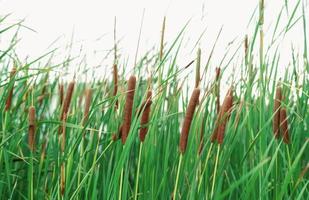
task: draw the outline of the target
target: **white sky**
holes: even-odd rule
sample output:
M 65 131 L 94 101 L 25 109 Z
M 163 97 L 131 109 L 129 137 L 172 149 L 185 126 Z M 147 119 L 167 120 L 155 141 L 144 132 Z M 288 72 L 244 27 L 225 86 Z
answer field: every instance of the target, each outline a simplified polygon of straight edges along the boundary
M 166 16 L 166 40 L 170 44 L 187 21 L 191 19 L 188 29 L 186 30 L 184 43 L 186 47 L 182 51 L 178 63 L 183 66 L 194 58 L 197 50 L 191 51 L 202 32 L 206 27 L 206 31 L 200 43 L 202 51 L 202 63 L 205 64 L 212 46 L 222 25 L 223 30 L 213 58 L 212 69 L 218 65 L 229 42 L 237 37 L 237 46 L 247 33 L 251 37 L 254 29 L 247 27 L 250 18 L 258 4 L 258 0 L 132 0 L 128 1 L 118 0 L 0 0 L 1 14 L 13 13 L 7 23 L 13 22 L 19 19 L 26 19 L 25 24 L 35 30 L 36 33 L 25 29 L 20 32 L 21 41 L 18 46 L 18 54 L 23 58 L 29 55 L 34 58 L 45 53 L 47 48 L 56 38 L 60 37 L 55 46 L 64 46 L 69 42 L 74 29 L 75 52 L 79 50 L 82 44 L 84 51 L 89 54 L 87 63 L 94 66 L 98 65 L 106 51 L 113 46 L 113 36 L 114 16 L 117 16 L 117 38 L 121 40 L 119 47 L 124 58 L 128 58 L 129 65 L 133 65 L 143 10 L 145 9 L 139 55 L 153 46 L 159 47 L 160 33 L 163 16 Z M 280 49 L 282 56 L 282 67 L 287 67 L 290 60 L 291 40 L 297 50 L 302 51 L 302 26 L 300 22 L 286 37 Z M 266 43 L 272 33 L 267 31 L 269 26 L 274 27 L 277 16 L 284 4 L 284 0 L 265 0 L 265 34 Z M 287 18 L 292 12 L 297 0 L 290 0 L 288 11 L 284 10 L 282 16 L 283 20 L 281 25 L 287 24 Z M 302 15 L 300 6 L 297 11 L 296 18 Z M 96 56 L 92 55 L 93 51 L 97 52 Z M 108 60 L 104 65 L 110 65 Z M 256 20 L 254 17 L 254 25 Z

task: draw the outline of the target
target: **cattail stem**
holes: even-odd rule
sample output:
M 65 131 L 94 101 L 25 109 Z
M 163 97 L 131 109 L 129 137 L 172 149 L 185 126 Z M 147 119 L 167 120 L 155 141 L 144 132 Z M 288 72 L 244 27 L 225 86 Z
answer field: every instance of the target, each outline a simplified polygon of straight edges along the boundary
M 195 88 L 191 96 L 188 107 L 186 113 L 183 125 L 181 132 L 180 142 L 179 145 L 180 153 L 183 154 L 185 153 L 187 145 L 188 138 L 189 132 L 193 117 L 195 109 L 197 105 L 200 93 L 200 89 L 199 88 Z
M 176 180 L 174 189 L 173 194 L 173 200 L 176 200 L 178 186 L 180 171 L 182 162 L 183 156 L 181 153 L 180 155 L 177 171 Z
M 217 169 L 219 157 L 220 149 L 220 145 L 218 145 L 217 153 L 215 162 L 215 166 L 214 171 L 213 178 L 211 191 L 211 195 L 210 199 L 213 199 L 214 191 L 214 189 L 216 178 Z
M 36 117 L 35 112 L 35 108 L 36 107 L 32 106 L 29 108 L 28 121 L 29 125 L 28 136 L 28 142 L 30 150 L 33 152 L 35 151 L 35 135 L 36 127 L 35 123 Z
M 129 79 L 128 84 L 127 94 L 125 106 L 124 111 L 124 121 L 122 133 L 122 143 L 125 144 L 128 134 L 130 130 L 132 116 L 132 112 L 134 100 L 135 87 L 136 83 L 136 78 L 135 76 L 131 76 Z
M 198 193 L 200 190 L 200 186 L 201 188 L 202 181 L 204 177 L 204 173 L 206 172 L 207 167 L 211 152 L 213 147 L 213 142 L 212 144 L 211 142 L 210 147 L 207 154 L 206 159 L 204 166 L 204 168 L 200 176 L 199 175 L 200 179 L 198 187 Z
M 119 192 L 119 196 L 118 200 L 122 200 L 122 190 L 123 182 L 124 170 L 122 167 L 121 172 L 120 181 Z
M 141 159 L 142 150 L 143 146 L 143 142 L 141 142 L 140 145 L 139 150 L 138 163 L 136 177 L 135 191 L 134 196 L 134 200 L 137 200 L 138 189 L 139 181 L 140 165 Z
M 117 64 L 114 64 L 113 67 L 113 83 L 114 81 L 113 96 L 115 97 L 117 96 L 118 88 L 118 73 Z M 115 104 L 117 110 L 118 107 L 118 99 L 116 99 L 116 103 Z

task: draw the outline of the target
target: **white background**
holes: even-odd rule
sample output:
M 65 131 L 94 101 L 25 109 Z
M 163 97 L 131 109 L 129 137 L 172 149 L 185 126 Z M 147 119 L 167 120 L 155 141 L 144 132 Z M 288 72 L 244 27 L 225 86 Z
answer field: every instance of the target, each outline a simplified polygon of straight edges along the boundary
M 159 48 L 160 34 L 163 17 L 166 16 L 166 40 L 170 44 L 187 21 L 191 19 L 189 26 L 185 33 L 184 46 L 178 61 L 179 65 L 184 65 L 197 55 L 194 46 L 202 32 L 206 30 L 199 44 L 202 50 L 202 61 L 204 65 L 221 26 L 223 28 L 212 62 L 212 68 L 219 64 L 229 42 L 236 38 L 237 47 L 247 33 L 252 38 L 254 27 L 248 25 L 250 18 L 258 6 L 258 0 L 128 0 L 91 0 L 87 1 L 83 0 L 0 0 L 1 15 L 12 13 L 6 24 L 25 18 L 25 24 L 37 32 L 22 29 L 20 35 L 21 40 L 18 46 L 18 55 L 22 58 L 34 58 L 41 55 L 53 47 L 64 47 L 70 40 L 74 31 L 74 52 L 82 48 L 84 53 L 88 54 L 87 61 L 88 65 L 110 66 L 112 61 L 108 60 L 102 62 L 102 58 L 113 45 L 113 37 L 114 17 L 117 16 L 117 37 L 120 41 L 119 46 L 122 60 L 127 60 L 129 67 L 133 65 L 143 11 L 145 11 L 141 36 L 139 55 L 152 47 Z M 299 24 L 292 29 L 282 42 L 280 50 L 281 56 L 280 66 L 284 69 L 289 66 L 291 59 L 291 44 L 298 51 L 303 52 L 303 36 L 301 20 Z M 272 32 L 270 27 L 274 27 L 278 15 L 284 4 L 285 0 L 265 0 L 265 43 L 269 42 Z M 287 9 L 282 12 L 282 27 L 286 24 L 297 1 L 291 0 Z M 296 18 L 302 15 L 301 4 L 296 14 Z M 234 63 L 230 63 L 232 69 L 239 63 L 236 58 Z M 254 16 L 252 26 L 258 20 Z M 57 39 L 55 44 L 48 46 Z M 306 5 L 306 0 L 302 1 Z

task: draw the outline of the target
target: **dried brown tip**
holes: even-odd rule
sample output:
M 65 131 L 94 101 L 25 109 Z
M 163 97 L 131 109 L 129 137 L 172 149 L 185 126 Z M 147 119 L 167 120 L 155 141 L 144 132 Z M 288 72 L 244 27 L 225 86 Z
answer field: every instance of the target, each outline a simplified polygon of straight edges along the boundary
M 290 142 L 288 126 L 288 123 L 287 112 L 285 108 L 281 108 L 280 111 L 280 129 L 283 136 L 283 142 L 287 144 L 291 143 Z
M 132 75 L 129 79 L 128 82 L 127 94 L 124 111 L 124 121 L 122 133 L 122 143 L 125 144 L 130 128 L 131 124 L 132 114 L 132 110 L 133 106 L 135 89 L 136 81 L 136 77 Z
M 147 93 L 147 97 L 146 100 L 143 105 L 142 109 L 144 109 L 141 118 L 141 125 L 140 134 L 139 134 L 141 142 L 143 142 L 148 131 L 148 129 L 147 125 L 149 121 L 150 113 L 150 109 L 152 101 L 151 102 L 152 96 L 152 92 L 150 89 Z
M 59 86 L 58 90 L 59 88 L 59 100 L 60 106 L 62 106 L 64 97 L 64 87 L 62 83 L 60 84 L 59 84 L 58 88 Z
M 274 109 L 273 126 L 273 132 L 276 139 L 280 138 L 279 137 L 279 133 L 280 117 L 280 110 L 282 95 L 281 87 L 279 85 L 276 87 L 276 91 L 274 103 Z
M 117 64 L 114 64 L 113 67 L 113 77 L 114 85 L 113 92 L 113 96 L 116 97 L 118 90 L 118 73 Z M 117 99 L 115 104 L 116 108 L 118 108 L 118 101 Z
M 83 123 L 84 125 L 87 120 L 88 120 L 90 107 L 92 98 L 92 89 L 87 89 L 86 92 L 85 101 L 84 114 Z
M 35 150 L 35 133 L 36 129 L 35 124 L 36 116 L 35 112 L 35 108 L 36 107 L 32 106 L 29 108 L 28 119 L 28 143 L 29 147 L 32 152 Z
M 197 105 L 200 93 L 200 89 L 199 88 L 195 88 L 191 96 L 188 107 L 186 113 L 182 128 L 181 133 L 179 147 L 181 155 L 182 154 L 184 154 L 186 150 L 188 138 L 190 128 L 195 110 L 195 109 Z
M 12 87 L 9 92 L 8 95 L 6 102 L 5 111 L 8 111 L 10 109 L 12 102 L 13 94 L 14 84 L 13 82 Z M 12 80 L 15 75 L 17 70 L 16 67 L 13 67 L 12 71 L 10 73 L 10 80 Z

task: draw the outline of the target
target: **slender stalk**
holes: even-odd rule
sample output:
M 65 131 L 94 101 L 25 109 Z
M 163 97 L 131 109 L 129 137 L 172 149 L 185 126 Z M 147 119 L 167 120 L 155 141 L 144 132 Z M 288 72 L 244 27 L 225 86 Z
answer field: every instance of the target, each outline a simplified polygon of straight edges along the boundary
M 215 185 L 216 179 L 217 168 L 218 164 L 220 149 L 221 145 L 218 145 L 216 158 L 215 162 L 215 166 L 213 176 L 213 178 L 211 192 L 211 198 L 209 199 L 213 199 Z
M 139 183 L 139 179 L 140 167 L 141 157 L 143 145 L 143 142 L 141 142 L 140 145 L 139 150 L 138 163 L 136 177 L 135 191 L 134 196 L 134 200 L 137 200 L 138 189 Z
M 176 200 L 178 186 L 180 171 L 182 162 L 183 156 L 184 155 L 180 154 L 179 162 L 178 165 L 176 178 L 175 185 L 173 193 L 173 200 Z

